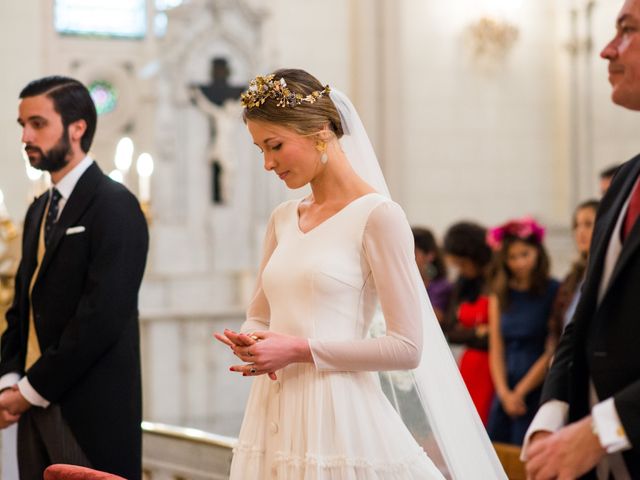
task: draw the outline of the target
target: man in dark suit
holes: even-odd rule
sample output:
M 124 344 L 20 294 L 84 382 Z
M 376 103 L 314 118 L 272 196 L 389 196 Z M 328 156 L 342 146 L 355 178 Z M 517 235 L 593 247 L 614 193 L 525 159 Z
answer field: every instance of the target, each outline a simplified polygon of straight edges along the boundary
M 524 449 L 530 479 L 571 479 L 575 478 L 622 479 L 640 478 L 640 221 L 640 154 L 620 167 L 599 208 L 594 231 L 588 268 L 580 302 L 573 318 L 563 334 L 543 389 L 542 404 L 528 431 Z M 618 16 L 616 35 L 600 54 L 609 61 L 609 79 L 612 86 L 612 100 L 617 104 L 633 110 L 640 110 L 640 0 L 626 0 Z
M 33 202 L 27 212 L 24 224 L 22 257 L 15 283 L 15 299 L 6 315 L 8 326 L 1 340 L 0 383 L 0 428 L 18 422 L 18 460 L 21 479 L 41 479 L 44 468 L 53 463 L 68 463 L 91 467 L 134 479 L 141 478 L 141 390 L 138 315 L 138 293 L 144 270 L 148 245 L 147 225 L 136 198 L 124 187 L 108 178 L 87 154 L 96 128 L 96 110 L 88 91 L 79 81 L 64 77 L 46 77 L 27 84 L 20 95 L 19 118 L 26 153 L 32 166 L 50 172 L 53 187 Z

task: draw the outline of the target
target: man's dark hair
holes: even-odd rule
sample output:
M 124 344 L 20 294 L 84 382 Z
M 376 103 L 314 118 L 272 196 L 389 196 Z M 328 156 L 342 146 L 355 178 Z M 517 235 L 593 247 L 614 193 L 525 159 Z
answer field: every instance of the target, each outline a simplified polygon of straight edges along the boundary
M 61 117 L 65 132 L 70 124 L 83 119 L 86 123 L 86 130 L 81 139 L 81 148 L 86 154 L 89 150 L 96 130 L 97 116 L 96 108 L 87 88 L 80 82 L 72 78 L 61 76 L 47 76 L 30 82 L 20 93 L 19 98 L 23 99 L 44 94 L 52 100 L 55 110 Z
M 469 259 L 475 263 L 478 267 L 483 268 L 488 265 L 492 258 L 492 252 L 486 241 L 486 229 L 482 226 L 472 222 L 467 222 L 463 221 L 455 224 L 450 227 L 445 234 L 443 242 L 443 250 L 448 254 Z
M 600 172 L 600 177 L 601 179 L 612 178 L 615 174 L 619 168 L 621 166 L 618 164 L 607 167 Z

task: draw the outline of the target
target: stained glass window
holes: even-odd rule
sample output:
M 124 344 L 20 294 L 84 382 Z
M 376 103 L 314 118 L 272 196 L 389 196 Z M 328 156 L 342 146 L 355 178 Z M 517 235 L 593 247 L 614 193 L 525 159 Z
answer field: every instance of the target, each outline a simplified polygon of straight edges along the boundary
M 62 34 L 83 36 L 133 38 L 143 38 L 146 33 L 146 3 L 152 3 L 155 14 L 153 18 L 153 30 L 157 36 L 164 36 L 167 26 L 167 16 L 166 11 L 182 4 L 187 0 L 54 0 L 54 24 L 56 31 Z
M 88 87 L 91 96 L 95 104 L 98 115 L 102 115 L 111 112 L 116 108 L 118 100 L 118 95 L 117 91 L 109 81 L 99 80 L 91 83 Z
M 54 27 L 59 33 L 73 35 L 130 38 L 143 38 L 146 33 L 146 0 L 54 0 Z M 172 0 L 164 0 L 165 3 Z
M 155 5 L 156 9 L 161 11 L 163 10 L 167 10 L 178 6 L 183 3 L 184 0 L 155 0 Z

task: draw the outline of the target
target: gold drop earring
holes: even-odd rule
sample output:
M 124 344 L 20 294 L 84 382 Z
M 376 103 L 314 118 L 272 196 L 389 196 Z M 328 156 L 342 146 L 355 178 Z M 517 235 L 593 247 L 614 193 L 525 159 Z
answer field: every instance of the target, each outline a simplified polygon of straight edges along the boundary
M 325 165 L 328 162 L 327 145 L 325 142 L 318 142 L 317 146 L 316 148 L 320 151 L 322 152 L 320 159 L 321 164 Z

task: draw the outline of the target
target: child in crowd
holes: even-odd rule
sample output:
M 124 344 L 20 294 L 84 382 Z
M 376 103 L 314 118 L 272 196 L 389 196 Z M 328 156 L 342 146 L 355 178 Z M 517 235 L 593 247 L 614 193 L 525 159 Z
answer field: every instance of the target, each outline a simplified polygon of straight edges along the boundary
M 489 415 L 488 432 L 493 441 L 520 445 L 538 406 L 542 385 L 552 352 L 545 348 L 548 331 L 548 321 L 559 283 L 550 277 L 548 255 L 543 245 L 544 229 L 532 219 L 527 217 L 511 221 L 489 231 L 487 239 L 489 244 L 496 252 L 489 305 L 489 345 L 491 373 L 497 394 Z

